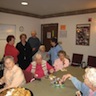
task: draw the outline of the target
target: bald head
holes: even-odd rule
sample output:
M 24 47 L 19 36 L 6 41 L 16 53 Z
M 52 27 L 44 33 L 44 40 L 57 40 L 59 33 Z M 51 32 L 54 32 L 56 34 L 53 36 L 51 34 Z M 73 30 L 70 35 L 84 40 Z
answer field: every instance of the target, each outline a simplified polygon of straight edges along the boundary
M 36 37 L 37 33 L 36 35 L 36 31 L 32 31 L 31 34 L 32 37 Z

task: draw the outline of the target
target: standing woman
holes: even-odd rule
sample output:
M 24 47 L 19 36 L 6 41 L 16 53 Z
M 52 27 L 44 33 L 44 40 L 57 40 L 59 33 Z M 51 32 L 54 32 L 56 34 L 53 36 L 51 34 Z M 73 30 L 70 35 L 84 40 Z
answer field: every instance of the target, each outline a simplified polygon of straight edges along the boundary
M 26 42 L 27 37 L 26 34 L 21 34 L 20 36 L 20 40 L 21 40 L 18 44 L 17 42 L 16 48 L 19 50 L 20 54 L 18 56 L 18 60 L 19 66 L 22 67 L 20 68 L 24 70 L 25 69 L 28 67 L 32 60 L 32 50 L 30 45 L 28 45 L 30 44 Z
M 51 48 L 48 53 L 51 57 L 51 63 L 53 64 L 51 64 L 53 67 L 54 62 L 58 57 L 58 53 L 61 49 L 62 51 L 62 48 L 58 43 L 56 38 L 52 38 L 50 42 L 52 47 Z
M 4 56 L 10 56 L 14 57 L 14 60 L 16 64 L 18 60 L 17 56 L 19 55 L 19 51 L 14 47 L 15 39 L 16 38 L 12 35 L 9 35 L 6 40 L 7 42 L 6 47 L 5 45 L 5 49 Z

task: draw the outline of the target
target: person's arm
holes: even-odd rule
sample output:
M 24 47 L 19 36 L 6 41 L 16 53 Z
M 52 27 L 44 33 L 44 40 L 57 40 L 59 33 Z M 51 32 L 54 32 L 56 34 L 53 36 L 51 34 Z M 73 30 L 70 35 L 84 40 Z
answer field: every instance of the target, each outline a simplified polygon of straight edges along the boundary
M 68 67 L 70 64 L 68 59 L 65 59 L 64 66 L 64 68 Z
M 82 85 L 83 83 L 76 78 L 77 77 L 74 77 L 70 78 L 70 79 L 76 88 L 80 91 L 81 91 Z
M 50 54 L 51 56 L 51 49 L 47 52 L 49 56 Z
M 56 59 L 53 65 L 53 66 L 56 72 L 58 69 L 58 63 Z
M 4 75 L 1 79 L 0 77 L 0 84 L 1 86 L 4 82 L 5 83 Z
M 54 71 L 53 67 L 47 63 L 47 70 L 50 72 L 48 73 L 53 73 Z
M 20 69 L 19 71 L 16 72 L 11 83 L 12 84 L 0 90 L 1 92 L 7 89 L 8 89 L 21 86 L 22 84 L 25 80 L 23 73 Z
M 81 91 L 81 88 L 83 83 L 80 81 L 75 77 L 74 78 L 71 74 L 67 74 L 63 76 L 60 82 L 61 83 L 65 81 L 67 80 L 65 79 L 67 79 L 71 80 L 74 85 L 77 89 Z
M 37 42 L 34 48 L 36 49 L 33 51 L 38 51 L 39 48 L 41 44 L 40 40 L 37 38 L 36 42 Z

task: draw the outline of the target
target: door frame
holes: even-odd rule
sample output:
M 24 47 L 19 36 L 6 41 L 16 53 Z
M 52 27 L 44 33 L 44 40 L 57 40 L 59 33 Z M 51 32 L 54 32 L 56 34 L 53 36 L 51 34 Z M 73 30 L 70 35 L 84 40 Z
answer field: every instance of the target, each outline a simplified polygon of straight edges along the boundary
M 43 32 L 42 27 L 45 26 L 53 25 L 57 25 L 57 28 L 59 24 L 57 23 L 49 23 L 47 24 L 41 24 L 41 42 L 43 45 Z M 58 40 L 58 33 L 57 35 L 57 42 Z M 58 29 L 59 31 L 59 28 Z

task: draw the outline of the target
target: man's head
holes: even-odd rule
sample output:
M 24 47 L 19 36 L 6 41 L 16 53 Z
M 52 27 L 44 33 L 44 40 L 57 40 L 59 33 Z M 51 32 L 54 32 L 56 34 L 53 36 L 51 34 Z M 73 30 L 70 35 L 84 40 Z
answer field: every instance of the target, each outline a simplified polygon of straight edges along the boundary
M 32 37 L 36 37 L 37 34 L 36 31 L 32 31 L 31 34 Z
M 42 64 L 42 55 L 37 53 L 35 56 L 35 60 L 37 64 Z
M 12 56 L 7 56 L 5 57 L 4 58 L 4 64 L 7 69 L 10 70 L 14 67 L 15 64 L 14 59 Z
M 84 79 L 84 83 L 92 89 L 92 88 L 96 88 L 96 68 L 87 68 L 85 71 Z

